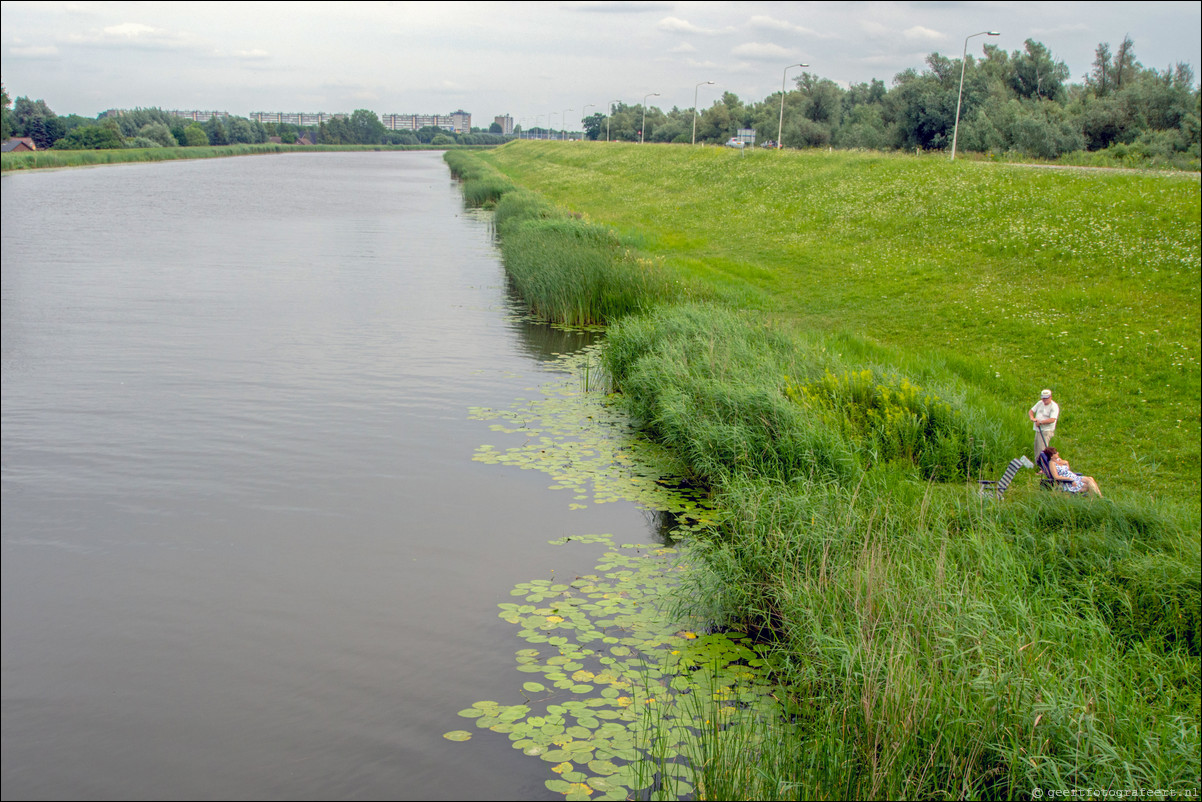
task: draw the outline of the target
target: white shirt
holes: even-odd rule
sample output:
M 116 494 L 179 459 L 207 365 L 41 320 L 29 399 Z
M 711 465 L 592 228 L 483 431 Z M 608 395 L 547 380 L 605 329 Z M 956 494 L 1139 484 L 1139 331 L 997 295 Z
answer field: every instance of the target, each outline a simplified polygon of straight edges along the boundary
M 1036 420 L 1050 418 L 1052 422 L 1041 425 L 1036 422 L 1033 426 L 1033 430 L 1037 431 L 1042 430 L 1046 434 L 1050 434 L 1054 433 L 1056 424 L 1059 414 L 1059 408 L 1057 403 L 1052 400 L 1043 401 L 1042 399 L 1031 408 L 1030 412 L 1034 414 Z

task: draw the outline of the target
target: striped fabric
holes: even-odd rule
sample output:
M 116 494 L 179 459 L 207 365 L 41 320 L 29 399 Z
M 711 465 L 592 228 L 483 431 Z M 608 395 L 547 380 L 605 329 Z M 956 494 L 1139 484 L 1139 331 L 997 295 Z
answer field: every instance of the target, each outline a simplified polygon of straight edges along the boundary
M 992 495 L 999 499 L 1003 498 L 1005 492 L 1024 463 L 1031 464 L 1023 457 L 1012 459 L 1000 480 L 979 480 L 982 494 Z

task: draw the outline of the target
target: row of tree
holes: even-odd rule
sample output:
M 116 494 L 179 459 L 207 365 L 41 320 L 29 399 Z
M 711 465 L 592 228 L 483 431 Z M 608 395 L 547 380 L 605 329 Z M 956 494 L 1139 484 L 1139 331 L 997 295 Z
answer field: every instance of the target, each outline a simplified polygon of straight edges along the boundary
M 290 124 L 262 123 L 233 115 L 223 119 L 215 116 L 204 122 L 193 122 L 159 109 L 137 109 L 99 118 L 88 118 L 77 115 L 58 116 L 42 101 L 19 96 L 13 104 L 1 86 L 3 106 L 2 135 L 4 141 L 13 136 L 32 138 L 38 149 L 99 149 L 136 147 L 190 147 L 216 145 L 265 143 L 275 136 L 288 145 L 307 137 L 307 142 L 321 144 L 409 145 L 424 144 L 499 144 L 508 138 L 478 131 L 468 134 L 457 134 L 438 128 L 424 128 L 418 131 L 388 131 L 374 112 L 360 108 L 348 116 L 339 116 L 315 127 L 302 127 Z
M 1015 154 L 1052 159 L 1071 152 L 1112 149 L 1197 164 L 1199 158 L 1200 96 L 1192 69 L 1181 62 L 1162 71 L 1143 67 L 1135 58 L 1134 46 L 1129 36 L 1113 54 L 1108 44 L 1099 44 L 1092 70 L 1082 84 L 1069 84 L 1070 70 L 1037 41 L 1027 40 L 1021 52 L 986 46 L 983 58 L 969 57 L 963 65 L 963 95 L 960 99 L 961 60 L 931 53 L 922 72 L 909 69 L 895 76 L 891 89 L 879 79 L 845 88 L 807 72 L 796 78 L 796 89 L 786 93 L 783 98 L 778 92 L 757 103 L 745 103 L 729 92 L 694 118 L 694 110 L 617 105 L 608 119 L 599 112 L 583 121 L 587 138 L 637 141 L 641 138 L 654 142 L 692 142 L 696 123 L 696 142 L 723 143 L 741 129 L 755 129 L 758 143 L 775 142 L 779 133 L 783 146 L 926 150 L 950 149 L 955 134 L 957 101 L 961 103 L 957 150 Z

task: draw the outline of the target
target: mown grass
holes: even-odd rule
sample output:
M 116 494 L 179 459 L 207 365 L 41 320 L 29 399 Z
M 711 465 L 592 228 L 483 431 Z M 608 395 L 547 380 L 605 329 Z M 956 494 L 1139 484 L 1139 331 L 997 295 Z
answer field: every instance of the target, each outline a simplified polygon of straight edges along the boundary
M 693 762 L 703 798 L 1010 798 L 1063 789 L 1163 789 L 1180 798 L 1199 788 L 1200 526 L 1198 500 L 1198 180 L 954 164 L 929 159 L 838 154 L 745 154 L 708 149 L 520 144 L 475 157 L 482 175 L 524 187 L 499 193 L 496 224 L 503 244 L 530 225 L 563 220 L 565 206 L 612 224 L 608 237 L 636 245 L 640 258 L 688 291 L 635 303 L 639 313 L 611 315 L 604 361 L 611 380 L 648 434 L 669 446 L 716 499 L 720 522 L 697 541 L 706 560 L 680 598 L 682 606 L 723 626 L 756 633 L 770 646 L 792 713 L 786 722 L 733 722 L 705 734 Z M 1066 413 L 1057 445 L 1103 483 L 1106 501 L 1049 493 L 1024 474 L 1001 503 L 974 491 L 978 477 L 994 478 L 1008 459 L 1031 448 L 1025 410 L 1040 385 L 1054 386 Z

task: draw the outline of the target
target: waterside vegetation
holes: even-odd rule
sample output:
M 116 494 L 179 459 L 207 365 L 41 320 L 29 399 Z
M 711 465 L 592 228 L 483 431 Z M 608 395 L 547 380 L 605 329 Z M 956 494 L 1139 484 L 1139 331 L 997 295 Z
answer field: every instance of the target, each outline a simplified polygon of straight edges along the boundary
M 1163 789 L 1182 798 L 1199 790 L 1200 651 L 1199 432 L 1199 197 L 1196 177 L 1026 168 L 866 153 L 740 153 L 719 149 L 524 143 L 446 157 L 472 202 L 493 207 L 506 265 L 534 310 L 560 320 L 609 324 L 604 361 L 613 388 L 644 431 L 679 457 L 691 483 L 709 490 L 720 515 L 694 539 L 705 559 L 680 596 L 680 611 L 756 637 L 767 648 L 789 710 L 787 720 L 755 724 L 772 737 L 751 739 L 738 721 L 700 733 L 692 786 L 702 798 L 1015 798 L 1050 789 Z M 1032 448 L 1024 415 L 1033 392 L 1050 383 L 1066 409 L 1059 446 L 1104 483 L 1107 501 L 1041 491 L 1033 474 L 1023 474 L 1002 501 L 976 492 L 977 478 L 996 478 L 1008 460 Z M 639 280 L 579 279 L 606 271 Z

